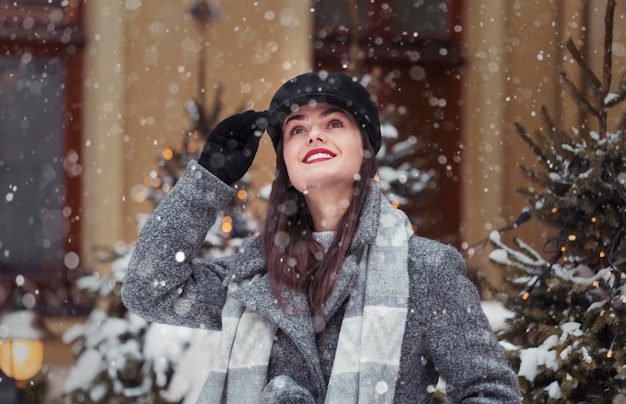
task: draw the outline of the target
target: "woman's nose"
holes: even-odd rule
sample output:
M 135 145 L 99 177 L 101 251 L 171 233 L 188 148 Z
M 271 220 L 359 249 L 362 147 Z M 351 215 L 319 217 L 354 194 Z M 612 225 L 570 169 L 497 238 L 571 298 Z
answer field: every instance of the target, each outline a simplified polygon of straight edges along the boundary
M 324 132 L 320 129 L 316 127 L 314 127 L 310 130 L 309 135 L 309 140 L 308 138 L 309 144 L 311 144 L 317 142 L 325 142 L 326 138 Z

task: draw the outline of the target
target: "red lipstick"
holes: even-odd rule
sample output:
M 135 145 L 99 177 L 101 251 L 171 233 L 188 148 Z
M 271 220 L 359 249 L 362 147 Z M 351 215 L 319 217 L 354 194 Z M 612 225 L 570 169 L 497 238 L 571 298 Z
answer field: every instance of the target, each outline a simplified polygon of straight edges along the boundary
M 306 164 L 309 164 L 317 162 L 324 161 L 334 158 L 336 154 L 324 148 L 316 148 L 309 151 L 305 156 L 302 162 Z

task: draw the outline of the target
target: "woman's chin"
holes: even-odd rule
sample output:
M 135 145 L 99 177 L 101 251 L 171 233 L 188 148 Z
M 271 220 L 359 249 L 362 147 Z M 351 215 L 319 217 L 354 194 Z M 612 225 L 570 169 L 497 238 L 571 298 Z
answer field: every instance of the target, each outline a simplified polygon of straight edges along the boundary
M 323 192 L 331 192 L 336 193 L 342 189 L 340 188 L 345 188 L 347 191 L 352 189 L 354 180 L 349 180 L 341 178 L 337 178 L 332 176 L 321 178 L 317 178 L 313 180 L 308 181 L 300 186 L 295 186 L 295 188 L 305 195 L 310 192 L 322 191 Z

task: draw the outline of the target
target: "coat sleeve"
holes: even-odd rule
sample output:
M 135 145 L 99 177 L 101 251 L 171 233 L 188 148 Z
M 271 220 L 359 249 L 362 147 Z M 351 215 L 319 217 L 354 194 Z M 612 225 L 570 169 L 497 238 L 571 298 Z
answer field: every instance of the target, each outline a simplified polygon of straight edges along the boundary
M 451 247 L 438 244 L 437 252 L 430 255 L 432 261 L 427 264 L 429 268 L 426 272 L 427 285 L 426 310 L 422 326 L 425 331 L 426 352 L 430 352 L 431 359 L 446 383 L 446 393 L 451 402 L 468 403 L 520 403 L 519 387 L 516 376 L 508 364 L 503 350 L 500 346 L 482 309 L 478 292 L 466 275 L 466 267 L 458 251 Z
M 136 243 L 122 287 L 122 301 L 129 310 L 150 321 L 183 326 L 210 329 L 221 329 L 221 312 L 226 296 L 226 289 L 221 285 L 225 274 L 225 268 L 216 262 L 194 262 L 200 245 L 216 218 L 216 214 L 227 206 L 235 191 L 192 160 L 186 170 L 172 190 L 159 204 L 144 226 Z

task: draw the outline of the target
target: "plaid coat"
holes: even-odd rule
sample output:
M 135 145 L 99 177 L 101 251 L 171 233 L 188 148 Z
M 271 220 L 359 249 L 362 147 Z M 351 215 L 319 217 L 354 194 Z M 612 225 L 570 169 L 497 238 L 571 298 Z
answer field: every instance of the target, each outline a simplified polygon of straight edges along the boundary
M 175 187 L 156 209 L 143 228 L 135 248 L 122 288 L 122 299 L 128 309 L 153 322 L 221 330 L 221 312 L 225 302 L 228 285 L 258 275 L 253 288 L 242 288 L 236 298 L 277 326 L 277 332 L 270 358 L 267 381 L 280 378 L 282 389 L 274 389 L 275 383 L 268 384 L 259 402 L 322 403 L 325 397 L 346 302 L 356 277 L 341 270 L 328 302 L 331 306 L 323 337 L 315 333 L 311 319 L 287 314 L 276 304 L 267 276 L 261 240 L 258 236 L 246 239 L 237 254 L 210 262 L 194 262 L 198 247 L 215 220 L 216 214 L 227 205 L 235 191 L 193 161 Z M 439 376 L 445 379 L 447 396 L 452 402 L 475 403 L 520 403 L 520 397 L 516 376 L 510 368 L 481 307 L 477 291 L 465 274 L 465 264 L 455 248 L 414 235 L 409 242 L 409 290 L 408 313 L 402 345 L 400 365 L 393 403 L 430 403 Z M 355 252 L 374 241 L 382 197 L 379 192 L 370 191 L 352 247 Z M 308 312 L 307 298 L 302 294 L 295 294 L 289 305 L 298 312 Z

